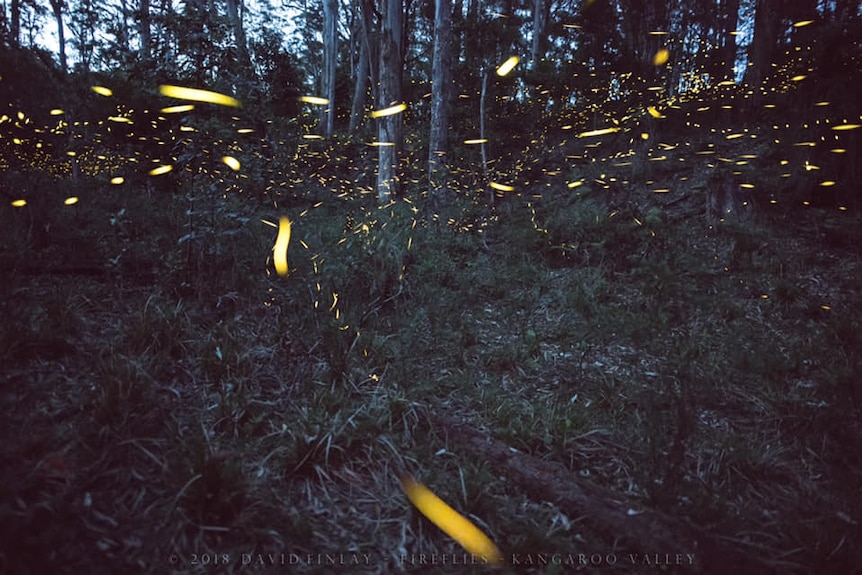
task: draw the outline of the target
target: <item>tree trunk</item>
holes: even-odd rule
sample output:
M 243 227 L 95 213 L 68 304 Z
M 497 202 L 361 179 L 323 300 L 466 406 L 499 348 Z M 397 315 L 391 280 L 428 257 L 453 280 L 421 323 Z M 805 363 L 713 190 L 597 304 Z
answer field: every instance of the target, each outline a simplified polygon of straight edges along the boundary
M 328 100 L 328 105 L 321 108 L 321 121 L 324 138 L 331 138 L 334 126 L 336 66 L 338 50 L 337 41 L 338 0 L 323 0 L 324 27 L 323 32 L 324 66 L 322 81 L 322 96 Z
M 65 48 L 65 36 L 62 13 L 64 6 L 63 0 L 50 0 L 57 27 L 58 34 L 59 56 L 62 73 L 66 74 L 68 70 Z
M 534 0 L 533 21 L 533 33 L 531 55 L 534 68 L 543 57 L 544 59 L 547 43 L 547 28 L 550 15 L 550 3 L 546 0 Z
M 451 0 L 436 0 L 432 76 L 432 92 L 428 176 L 433 195 L 442 185 L 441 179 L 446 175 L 446 154 L 448 150 L 448 124 L 452 75 L 452 38 L 451 19 L 452 7 Z
M 757 97 L 760 92 L 760 85 L 768 77 L 770 68 L 778 51 L 779 41 L 779 30 L 780 16 L 771 0 L 757 0 L 755 20 L 754 37 L 749 48 L 749 66 L 746 73 L 745 80 L 752 88 Z M 760 100 L 755 96 L 754 100 Z
M 21 0 L 11 0 L 11 21 L 10 26 L 11 42 L 13 46 L 18 46 L 20 43 L 20 4 Z
M 402 0 L 384 0 L 384 15 L 381 28 L 380 42 L 379 91 L 377 108 L 382 109 L 399 104 L 401 95 L 401 54 L 400 49 L 403 11 Z M 403 115 L 396 113 L 378 118 L 378 171 L 377 186 L 378 200 L 381 205 L 389 202 L 393 194 L 397 192 L 397 166 L 400 143 L 400 127 Z
M 735 75 L 734 66 L 736 58 L 736 39 L 731 33 L 736 29 L 739 9 L 739 0 L 721 0 L 715 7 L 715 24 L 711 30 L 712 38 L 708 41 L 714 48 L 709 52 L 705 70 L 709 73 L 710 80 L 713 84 L 729 79 L 734 79 Z
M 351 112 L 349 127 L 349 132 L 354 133 L 362 123 L 364 116 L 364 106 L 368 89 L 369 65 L 369 54 L 368 43 L 360 38 L 359 47 L 360 54 L 356 70 L 356 82 L 352 101 Z M 364 35 L 360 30 L 360 36 Z
M 233 29 L 239 64 L 242 71 L 241 75 L 246 78 L 252 77 L 253 70 L 240 10 L 240 4 L 241 0 L 227 0 L 227 10 L 230 22 Z
M 137 26 L 141 44 L 140 51 L 140 55 L 143 60 L 149 60 L 151 57 L 151 41 L 150 6 L 150 0 L 140 0 L 139 9 L 139 14 Z

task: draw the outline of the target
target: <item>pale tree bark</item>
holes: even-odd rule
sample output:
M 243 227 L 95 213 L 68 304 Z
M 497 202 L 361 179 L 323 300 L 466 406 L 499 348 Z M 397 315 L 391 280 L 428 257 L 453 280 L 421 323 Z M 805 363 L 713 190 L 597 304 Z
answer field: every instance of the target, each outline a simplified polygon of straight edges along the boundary
M 324 137 L 328 138 L 332 137 L 334 125 L 336 68 L 338 51 L 337 40 L 338 0 L 323 0 L 323 12 L 324 16 L 323 33 L 324 61 L 322 81 L 322 96 L 328 100 L 328 105 L 321 108 L 321 123 L 323 127 Z
M 381 26 L 380 41 L 379 90 L 377 102 L 377 109 L 387 108 L 401 103 L 401 87 L 402 67 L 401 44 L 403 20 L 403 11 L 402 0 L 383 0 L 383 18 Z M 397 165 L 399 153 L 402 115 L 398 113 L 378 117 L 378 168 L 377 189 L 378 199 L 381 204 L 386 204 L 397 191 Z
M 531 52 L 531 58 L 535 67 L 545 55 L 547 42 L 547 31 L 550 14 L 550 0 L 534 0 L 533 19 L 533 32 Z
M 360 55 L 356 69 L 356 82 L 352 102 L 349 126 L 349 132 L 354 133 L 361 124 L 364 117 L 364 106 L 368 89 L 369 65 L 369 56 L 367 43 L 363 41 L 359 41 L 359 48 Z
M 227 0 L 227 13 L 233 29 L 235 42 L 240 66 L 243 71 L 242 76 L 246 78 L 253 76 L 253 70 L 240 10 L 241 4 L 241 0 Z
M 436 0 L 432 73 L 432 93 L 428 172 L 429 182 L 433 195 L 442 185 L 441 179 L 446 175 L 446 154 L 448 150 L 448 123 L 451 100 L 452 66 L 452 29 L 451 25 L 452 7 L 452 0 Z
M 376 102 L 379 90 L 378 57 L 378 36 L 374 29 L 374 0 L 363 0 L 359 5 L 358 31 L 361 47 L 361 53 L 357 73 L 357 82 L 354 93 L 351 112 L 350 131 L 353 132 L 361 126 L 364 120 L 366 98 L 370 79 L 370 84 L 373 95 L 372 101 Z

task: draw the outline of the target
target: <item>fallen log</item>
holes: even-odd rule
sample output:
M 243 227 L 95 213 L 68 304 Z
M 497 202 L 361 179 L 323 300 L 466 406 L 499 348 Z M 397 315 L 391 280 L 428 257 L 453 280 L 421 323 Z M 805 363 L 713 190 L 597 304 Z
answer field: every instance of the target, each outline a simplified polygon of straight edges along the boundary
M 558 463 L 541 460 L 515 450 L 468 425 L 440 415 L 428 413 L 427 420 L 435 432 L 444 437 L 449 445 L 459 445 L 504 474 L 534 499 L 551 502 L 564 512 L 572 516 L 585 516 L 587 524 L 603 537 L 621 542 L 633 557 L 676 555 L 693 556 L 693 564 L 685 563 L 685 572 L 707 574 L 746 573 L 776 573 L 779 567 L 749 553 L 681 519 L 662 512 L 646 508 L 610 491 L 573 476 L 572 472 Z M 783 564 L 780 571 L 786 573 L 791 565 Z

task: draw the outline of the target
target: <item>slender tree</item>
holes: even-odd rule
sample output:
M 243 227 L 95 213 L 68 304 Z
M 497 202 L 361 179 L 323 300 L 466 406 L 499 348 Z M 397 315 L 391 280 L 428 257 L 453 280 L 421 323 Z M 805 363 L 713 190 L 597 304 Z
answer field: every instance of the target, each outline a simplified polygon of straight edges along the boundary
M 446 154 L 448 150 L 448 124 L 451 95 L 452 69 L 452 29 L 451 25 L 452 5 L 451 0 L 436 0 L 435 13 L 433 58 L 432 67 L 432 94 L 428 170 L 429 182 L 433 191 L 441 187 L 440 177 L 446 173 Z
M 401 104 L 402 48 L 403 4 L 401 0 L 383 0 L 384 11 L 381 23 L 379 59 L 379 83 L 377 103 L 378 110 L 389 108 Z M 399 154 L 402 113 L 393 113 L 378 117 L 378 168 L 377 189 L 378 199 L 381 204 L 387 204 L 397 189 L 397 163 Z
M 745 81 L 759 92 L 759 86 L 767 77 L 771 66 L 781 44 L 780 29 L 781 18 L 774 1 L 764 0 L 757 0 L 753 40 L 749 48 L 749 66 L 746 72 Z
M 57 27 L 59 57 L 60 61 L 61 69 L 64 74 L 68 72 L 67 58 L 66 57 L 65 34 L 63 22 L 63 11 L 65 7 L 64 0 L 50 0 L 50 2 Z
M 334 121 L 336 68 L 338 52 L 337 22 L 338 18 L 338 0 L 323 0 L 323 12 L 324 16 L 323 31 L 324 65 L 321 85 L 323 97 L 328 100 L 328 105 L 321 108 L 321 123 L 323 127 L 324 137 L 331 138 L 333 133 Z
M 533 17 L 533 31 L 531 53 L 531 58 L 535 66 L 545 55 L 546 47 L 548 43 L 547 31 L 550 14 L 550 0 L 534 0 Z
M 151 59 L 151 46 L 152 38 L 150 8 L 150 0 L 140 0 L 138 12 L 137 25 L 140 42 L 140 55 L 142 59 L 147 60 Z
M 10 23 L 10 40 L 13 46 L 18 46 L 20 42 L 20 33 L 21 5 L 20 7 L 21 0 L 11 0 L 10 13 L 11 22 Z
M 364 109 L 369 85 L 368 81 L 370 73 L 370 48 L 364 31 L 365 27 L 363 23 L 364 14 L 360 7 L 354 23 L 352 35 L 358 38 L 357 47 L 359 56 L 355 71 L 355 81 L 349 125 L 349 132 L 354 133 L 362 123 L 364 116 Z
M 241 0 L 227 0 L 227 13 L 234 35 L 234 40 L 237 52 L 239 65 L 241 70 L 240 75 L 245 78 L 250 78 L 253 74 L 253 70 L 251 60 L 248 49 L 248 45 L 242 18 L 242 9 Z

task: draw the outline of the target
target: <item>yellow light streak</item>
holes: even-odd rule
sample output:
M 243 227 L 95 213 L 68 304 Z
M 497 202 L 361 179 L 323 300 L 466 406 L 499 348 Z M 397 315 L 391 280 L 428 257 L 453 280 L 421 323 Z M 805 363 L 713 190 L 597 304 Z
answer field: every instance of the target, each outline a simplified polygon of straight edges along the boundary
M 300 101 L 314 105 L 324 106 L 329 104 L 329 100 L 325 98 L 316 96 L 301 96 L 299 99 Z
M 241 102 L 235 98 L 220 93 L 207 90 L 168 85 L 159 86 L 159 93 L 164 96 L 178 99 L 204 102 L 233 107 L 242 107 Z
M 408 498 L 415 507 L 432 522 L 461 545 L 466 550 L 476 556 L 493 564 L 500 564 L 504 557 L 493 541 L 489 538 L 471 522 L 461 515 L 426 487 L 411 477 L 405 476 L 401 478 L 401 486 Z
M 496 73 L 498 76 L 503 77 L 507 75 L 518 65 L 519 61 L 519 56 L 511 56 L 497 68 Z
M 385 117 L 398 114 L 406 110 L 407 109 L 407 105 L 403 103 L 385 108 L 379 110 L 375 110 L 371 111 L 370 116 L 372 118 L 376 118 Z
M 173 170 L 173 165 L 163 165 L 155 168 L 149 171 L 149 175 L 153 176 L 160 175 L 168 173 Z
M 282 216 L 279 221 L 279 232 L 273 250 L 273 260 L 276 271 L 279 276 L 286 276 L 288 272 L 288 249 L 291 233 L 291 222 L 286 216 Z
M 241 167 L 241 163 L 233 157 L 229 156 L 223 156 L 221 159 L 223 163 L 234 171 L 239 171 Z
M 584 132 L 578 134 L 578 138 L 596 136 L 608 134 L 618 132 L 620 128 L 614 127 L 609 128 L 601 129 Z

